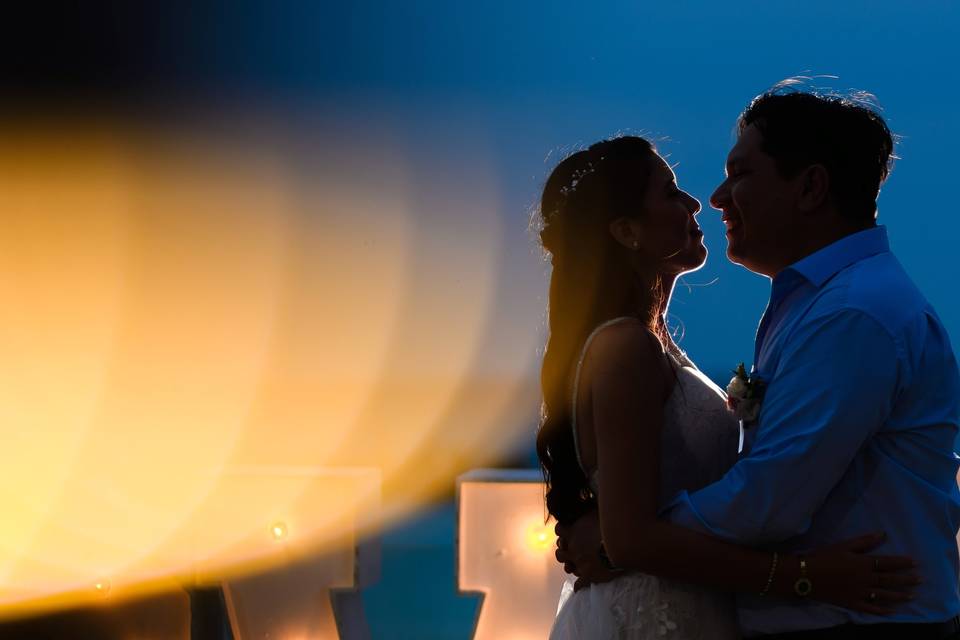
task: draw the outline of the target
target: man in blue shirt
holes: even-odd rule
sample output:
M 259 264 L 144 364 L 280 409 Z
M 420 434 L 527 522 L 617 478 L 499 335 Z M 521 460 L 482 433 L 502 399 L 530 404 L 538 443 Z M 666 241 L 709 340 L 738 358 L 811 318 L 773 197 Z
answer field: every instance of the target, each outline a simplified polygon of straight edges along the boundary
M 758 97 L 739 118 L 738 140 L 727 158 L 727 177 L 711 197 L 711 204 L 723 213 L 730 260 L 772 280 L 771 299 L 757 332 L 753 377 L 766 387 L 759 416 L 746 427 L 743 457 L 721 480 L 698 491 L 679 493 L 661 512 L 671 522 L 743 545 L 800 553 L 872 531 L 885 531 L 887 540 L 874 552 L 911 556 L 924 580 L 909 603 L 897 606 L 893 615 L 883 617 L 826 605 L 803 597 L 807 585 L 798 584 L 798 597 L 789 601 L 750 595 L 737 596 L 742 630 L 747 637 L 806 638 L 960 638 L 957 535 L 960 519 L 957 459 L 953 452 L 960 416 L 960 378 L 947 334 L 938 317 L 890 251 L 885 228 L 876 224 L 876 197 L 887 172 L 893 145 L 887 125 L 873 111 L 849 101 L 799 92 L 771 93 Z M 591 572 L 578 557 L 577 574 Z M 863 596 L 876 601 L 876 591 Z

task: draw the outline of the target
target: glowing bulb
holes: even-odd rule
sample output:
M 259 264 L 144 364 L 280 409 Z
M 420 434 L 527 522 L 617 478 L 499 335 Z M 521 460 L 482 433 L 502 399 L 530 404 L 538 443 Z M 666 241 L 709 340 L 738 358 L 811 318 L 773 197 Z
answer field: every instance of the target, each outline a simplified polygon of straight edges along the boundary
M 271 526 L 271 533 L 273 537 L 277 542 L 283 539 L 287 536 L 288 532 L 286 525 L 282 522 L 278 522 Z
M 531 550 L 543 552 L 551 549 L 555 543 L 556 537 L 551 528 L 547 525 L 542 523 L 538 520 L 528 526 L 525 537 L 527 546 Z
M 94 585 L 95 590 L 101 594 L 101 595 L 105 595 L 109 592 L 110 588 L 110 583 L 105 580 L 99 580 Z

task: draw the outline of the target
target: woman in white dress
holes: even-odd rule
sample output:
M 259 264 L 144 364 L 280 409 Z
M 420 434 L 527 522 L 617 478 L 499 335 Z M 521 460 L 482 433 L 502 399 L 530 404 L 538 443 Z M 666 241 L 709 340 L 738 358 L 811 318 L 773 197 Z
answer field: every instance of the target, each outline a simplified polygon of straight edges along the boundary
M 588 510 L 597 508 L 605 549 L 612 559 L 631 554 L 629 566 L 643 567 L 643 573 L 623 573 L 613 580 L 574 592 L 572 582 L 565 584 L 551 639 L 587 639 L 707 638 L 721 640 L 739 638 L 731 592 L 746 591 L 792 596 L 799 576 L 799 559 L 736 546 L 657 520 L 657 509 L 679 490 L 696 490 L 720 478 L 737 458 L 739 423 L 727 412 L 722 392 L 701 373 L 670 338 L 664 319 L 676 277 L 703 266 L 707 254 L 696 219 L 701 203 L 677 187 L 674 172 L 646 139 L 628 136 L 602 141 L 565 159 L 554 169 L 545 186 L 540 209 L 540 239 L 552 262 L 549 304 L 549 337 L 541 374 L 544 404 L 536 448 L 547 480 L 547 511 L 561 524 L 571 523 Z M 882 613 L 909 597 L 907 592 L 916 578 L 908 570 L 910 559 L 885 556 L 864 564 L 862 553 L 880 542 L 874 535 L 816 552 L 820 579 L 814 598 L 842 606 Z M 876 571 L 883 564 L 887 587 L 869 602 L 856 594 L 875 587 Z

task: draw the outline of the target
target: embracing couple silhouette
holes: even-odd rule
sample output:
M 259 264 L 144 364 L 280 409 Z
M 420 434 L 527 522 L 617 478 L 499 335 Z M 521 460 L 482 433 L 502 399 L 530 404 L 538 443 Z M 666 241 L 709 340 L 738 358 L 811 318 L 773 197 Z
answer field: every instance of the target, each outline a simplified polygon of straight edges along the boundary
M 894 140 L 882 117 L 866 102 L 781 85 L 753 100 L 737 120 L 737 139 L 726 160 L 726 176 L 709 198 L 726 226 L 727 258 L 772 280 L 770 301 L 757 330 L 754 362 L 738 370 L 725 393 L 706 378 L 673 340 L 664 320 L 676 277 L 703 266 L 707 253 L 697 220 L 701 203 L 678 186 L 676 175 L 647 139 L 625 136 L 599 142 L 560 161 L 546 182 L 539 211 L 540 239 L 552 262 L 549 301 L 549 337 L 542 364 L 543 411 L 536 446 L 547 484 L 546 506 L 557 522 L 557 558 L 572 575 L 563 589 L 551 639 L 905 638 L 960 638 L 957 535 L 960 513 L 955 444 L 960 416 L 960 376 L 947 334 L 936 313 L 890 251 L 885 227 L 877 225 L 877 198 L 894 156 Z

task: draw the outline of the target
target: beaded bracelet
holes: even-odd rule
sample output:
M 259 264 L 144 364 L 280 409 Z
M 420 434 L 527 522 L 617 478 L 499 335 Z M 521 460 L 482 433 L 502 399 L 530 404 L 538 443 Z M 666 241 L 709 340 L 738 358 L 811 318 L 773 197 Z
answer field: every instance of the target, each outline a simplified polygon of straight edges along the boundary
M 775 550 L 773 553 L 771 565 L 766 583 L 759 595 L 762 596 L 766 596 L 770 590 L 772 586 L 775 574 L 778 565 L 779 555 Z

